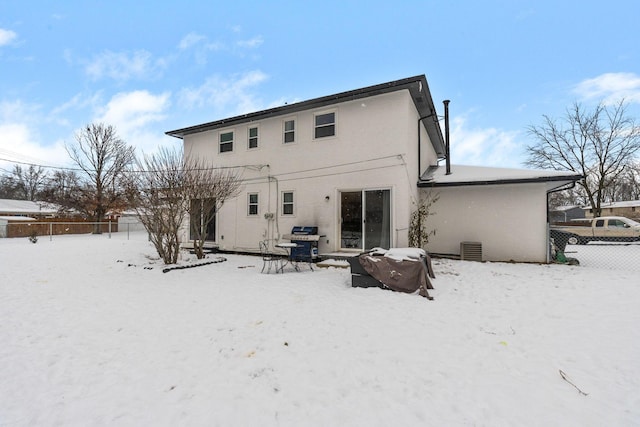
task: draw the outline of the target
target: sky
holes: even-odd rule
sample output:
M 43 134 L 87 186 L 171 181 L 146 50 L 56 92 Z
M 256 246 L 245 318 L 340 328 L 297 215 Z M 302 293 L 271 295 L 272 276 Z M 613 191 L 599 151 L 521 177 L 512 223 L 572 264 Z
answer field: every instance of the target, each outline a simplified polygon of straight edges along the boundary
M 64 147 L 74 143 L 78 130 L 91 122 L 113 125 L 122 139 L 136 148 L 138 154 L 155 152 L 160 146 L 179 147 L 180 140 L 164 135 L 166 131 L 425 73 L 438 113 L 443 114 L 443 100 L 450 99 L 452 163 L 466 165 L 521 167 L 526 159 L 526 146 L 535 142 L 526 130 L 529 126 L 542 124 L 543 115 L 560 118 L 575 101 L 586 107 L 626 99 L 630 115 L 640 120 L 640 30 L 637 25 L 640 3 L 635 0 L 589 1 L 411 1 L 395 2 L 330 0 L 322 2 L 196 1 L 18 1 L 0 0 L 0 174 L 17 162 L 60 167 L 73 166 Z

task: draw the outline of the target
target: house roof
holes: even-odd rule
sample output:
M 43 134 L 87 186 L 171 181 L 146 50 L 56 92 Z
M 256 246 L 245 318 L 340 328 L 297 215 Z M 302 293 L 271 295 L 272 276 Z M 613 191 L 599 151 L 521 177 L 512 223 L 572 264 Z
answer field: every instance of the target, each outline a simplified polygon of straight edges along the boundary
M 9 213 L 14 214 L 55 214 L 58 210 L 46 203 L 24 200 L 4 199 L 0 199 L 0 214 L 5 214 Z
M 441 158 L 445 156 L 445 146 L 434 104 L 430 93 L 425 74 L 376 85 L 348 91 L 273 108 L 197 125 L 165 132 L 167 135 L 182 139 L 187 135 L 265 119 L 289 114 L 300 111 L 314 109 L 349 101 L 365 98 L 401 90 L 408 90 L 411 96 L 420 117 L 424 117 L 423 123 L 437 155 Z
M 603 203 L 601 204 L 601 208 L 623 208 L 640 207 L 640 200 L 636 200 L 634 201 L 619 201 L 615 202 Z M 591 206 L 585 206 L 581 209 L 591 209 Z
M 451 174 L 447 175 L 445 166 L 430 166 L 420 178 L 417 187 L 453 187 L 487 185 L 517 184 L 524 183 L 538 183 L 542 182 L 549 183 L 549 191 L 575 182 L 582 178 L 582 175 L 571 172 L 567 172 L 547 170 L 535 170 L 508 168 L 500 168 L 476 166 L 451 165 Z
M 11 216 L 9 215 L 5 216 L 1 216 L 0 214 L 0 221 L 36 221 L 36 218 L 24 216 Z
M 580 210 L 584 209 L 580 206 L 574 205 L 567 205 L 563 206 L 558 206 L 552 209 L 551 210 L 551 211 L 558 212 L 563 212 L 573 210 Z

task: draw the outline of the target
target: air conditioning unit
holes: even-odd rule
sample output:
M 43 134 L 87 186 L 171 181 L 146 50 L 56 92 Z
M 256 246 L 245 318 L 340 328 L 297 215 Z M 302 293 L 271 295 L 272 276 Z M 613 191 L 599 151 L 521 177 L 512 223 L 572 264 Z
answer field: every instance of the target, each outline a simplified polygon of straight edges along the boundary
M 460 256 L 461 260 L 474 261 L 482 262 L 482 242 L 460 242 Z

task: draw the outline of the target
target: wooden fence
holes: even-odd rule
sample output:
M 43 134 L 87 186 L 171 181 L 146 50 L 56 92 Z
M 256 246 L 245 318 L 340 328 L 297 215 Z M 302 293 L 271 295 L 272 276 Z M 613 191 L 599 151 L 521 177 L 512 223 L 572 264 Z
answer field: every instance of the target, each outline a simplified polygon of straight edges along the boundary
M 95 224 L 99 224 L 101 232 L 106 233 L 118 231 L 118 225 L 117 221 L 100 222 L 101 223 L 75 219 L 71 220 L 49 218 L 30 221 L 14 221 L 10 220 L 4 225 L 0 225 L 0 227 L 6 228 L 6 230 L 0 230 L 0 236 L 12 238 L 16 237 L 43 236 L 93 233 Z

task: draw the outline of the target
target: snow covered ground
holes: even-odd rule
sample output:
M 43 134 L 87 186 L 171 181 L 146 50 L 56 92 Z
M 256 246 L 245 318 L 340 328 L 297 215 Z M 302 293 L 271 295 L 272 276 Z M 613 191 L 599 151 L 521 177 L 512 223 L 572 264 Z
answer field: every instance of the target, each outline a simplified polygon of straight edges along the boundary
M 144 235 L 139 233 L 127 240 L 125 235 L 43 237 L 34 245 L 26 239 L 0 239 L 0 426 L 143 426 L 425 426 L 489 425 L 494 426 L 623 426 L 640 425 L 640 272 L 627 269 L 607 269 L 584 266 L 504 264 L 435 260 L 434 300 L 382 290 L 351 288 L 349 269 L 329 269 L 264 275 L 260 257 L 228 255 L 226 262 L 164 273 Z
M 615 270 L 632 270 L 640 273 L 640 242 L 591 242 L 585 245 L 567 245 L 565 249 L 566 256 L 578 259 L 581 265 L 586 267 Z

